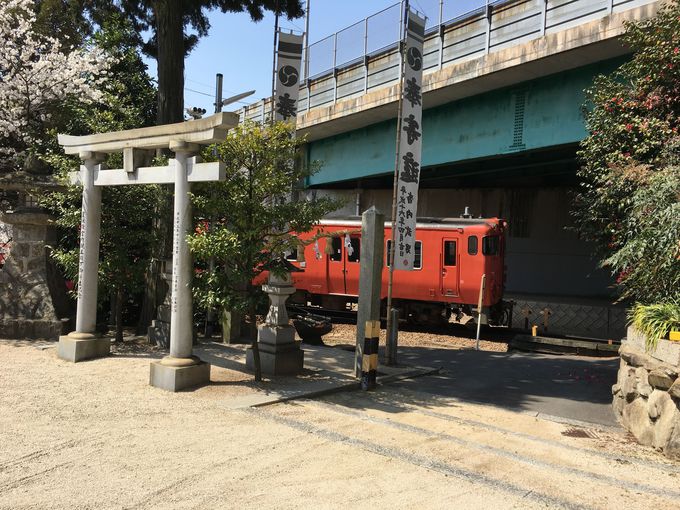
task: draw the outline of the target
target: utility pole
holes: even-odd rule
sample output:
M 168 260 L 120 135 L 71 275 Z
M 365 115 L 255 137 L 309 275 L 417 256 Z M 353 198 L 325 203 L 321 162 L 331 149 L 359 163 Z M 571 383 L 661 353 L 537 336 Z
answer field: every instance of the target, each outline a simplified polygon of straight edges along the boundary
M 216 77 L 215 100 L 214 107 L 215 105 L 215 113 L 222 112 L 223 75 L 217 72 Z M 211 337 L 213 333 L 214 311 L 212 308 L 208 308 L 206 315 L 204 333 L 207 338 Z M 209 260 L 209 269 L 210 273 L 213 273 L 215 269 L 215 260 L 211 257 Z M 214 218 L 211 218 L 210 223 L 210 227 L 211 229 L 214 223 Z M 217 156 L 217 150 L 216 147 L 213 151 L 213 155 Z
M 304 50 L 305 54 L 304 73 L 305 80 L 309 80 L 309 32 L 310 10 L 310 0 L 306 0 L 305 25 L 305 41 Z M 309 97 L 308 100 L 309 103 Z
M 222 104 L 223 82 L 223 75 L 220 73 L 216 73 L 216 80 L 215 103 L 215 113 L 218 113 L 222 111 Z
M 271 102 L 271 116 L 270 123 L 273 124 L 275 115 L 274 116 L 275 102 L 275 93 L 277 65 L 277 46 L 279 26 L 279 0 L 276 0 L 275 9 L 275 17 L 274 32 L 273 49 L 272 72 Z

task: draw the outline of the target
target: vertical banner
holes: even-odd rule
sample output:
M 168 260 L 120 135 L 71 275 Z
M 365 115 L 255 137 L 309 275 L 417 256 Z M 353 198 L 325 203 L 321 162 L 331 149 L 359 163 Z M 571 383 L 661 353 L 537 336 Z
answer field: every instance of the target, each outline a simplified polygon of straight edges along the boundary
M 394 270 L 413 270 L 415 251 L 416 220 L 421 159 L 422 137 L 421 125 L 422 119 L 422 93 L 423 43 L 426 20 L 409 9 L 406 35 L 404 72 L 402 84 L 402 105 L 399 125 L 401 129 L 399 136 L 398 170 L 397 199 L 397 208 L 395 240 L 395 261 Z
M 274 120 L 295 123 L 297 114 L 299 91 L 299 83 L 304 36 L 287 33 L 279 31 L 278 37 L 276 83 L 274 98 L 275 105 Z

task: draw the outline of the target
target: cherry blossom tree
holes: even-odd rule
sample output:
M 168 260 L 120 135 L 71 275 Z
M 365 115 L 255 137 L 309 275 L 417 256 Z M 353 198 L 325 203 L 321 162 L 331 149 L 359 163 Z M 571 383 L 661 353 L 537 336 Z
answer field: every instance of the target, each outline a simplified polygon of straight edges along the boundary
M 31 151 L 31 147 L 47 136 L 47 132 L 65 99 L 74 98 L 83 103 L 91 103 L 102 100 L 100 87 L 107 78 L 107 70 L 112 63 L 112 58 L 94 44 L 87 44 L 78 48 L 68 48 L 55 38 L 39 34 L 34 28 L 36 21 L 34 0 L 3 0 L 0 4 L 0 38 L 3 42 L 3 49 L 0 53 L 0 149 L 1 167 L 14 166 Z

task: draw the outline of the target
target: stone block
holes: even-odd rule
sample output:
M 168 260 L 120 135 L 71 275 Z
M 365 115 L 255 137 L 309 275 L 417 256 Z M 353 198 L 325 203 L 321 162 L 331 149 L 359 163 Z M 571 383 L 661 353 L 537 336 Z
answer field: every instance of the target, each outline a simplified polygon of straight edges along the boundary
M 673 385 L 675 378 L 670 377 L 664 370 L 660 369 L 655 369 L 649 373 L 648 378 L 648 383 L 655 388 L 662 390 L 667 390 Z
M 680 366 L 680 342 L 672 342 L 668 340 L 660 339 L 655 350 L 651 352 L 646 352 L 645 340 L 645 336 L 639 332 L 633 327 L 629 327 L 627 333 L 627 338 L 625 342 L 622 346 L 621 351 L 624 351 L 624 347 L 628 348 L 632 348 L 633 352 L 637 350 L 640 353 L 645 353 L 657 360 L 671 365 L 675 367 Z M 641 358 L 633 356 L 637 363 Z M 652 366 L 650 369 L 657 368 Z
M 277 345 L 286 344 L 295 344 L 295 329 L 292 325 L 278 326 L 264 324 L 258 328 L 258 343 L 263 344 Z
M 108 356 L 110 352 L 110 339 L 106 338 L 75 338 L 69 335 L 59 337 L 58 351 L 58 357 L 67 361 L 75 362 Z
M 242 331 L 241 333 L 242 314 L 236 311 L 222 310 L 220 313 L 220 321 L 222 332 L 222 341 L 228 344 L 244 342 L 241 338 Z
M 273 353 L 260 350 L 260 360 L 262 373 L 267 375 L 276 376 L 289 376 L 298 374 L 303 370 L 304 360 L 304 351 L 298 348 L 285 350 Z M 252 348 L 247 349 L 246 365 L 250 370 L 254 370 L 254 365 Z
M 158 320 L 162 321 L 163 322 L 170 323 L 171 321 L 171 307 L 168 305 L 159 305 L 157 309 L 158 315 Z
M 170 324 L 162 321 L 154 320 L 147 330 L 148 339 L 150 344 L 156 345 L 167 350 L 169 348 L 170 330 Z
M 160 361 L 151 363 L 149 385 L 168 391 L 175 392 L 198 387 L 210 383 L 210 364 L 201 361 L 193 365 L 180 367 L 163 365 Z

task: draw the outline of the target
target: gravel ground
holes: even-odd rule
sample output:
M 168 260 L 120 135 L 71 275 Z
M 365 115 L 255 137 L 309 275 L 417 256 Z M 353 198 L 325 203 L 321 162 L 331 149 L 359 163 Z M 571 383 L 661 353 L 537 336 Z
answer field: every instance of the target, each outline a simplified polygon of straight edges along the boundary
M 226 404 L 233 396 L 272 389 L 273 382 L 256 387 L 248 374 L 224 369 L 213 371 L 213 384 L 192 392 L 169 393 L 148 386 L 149 362 L 161 355 L 131 344 L 117 345 L 115 356 L 74 364 L 57 359 L 53 344 L 0 340 L 0 505 L 0 509 L 48 509 L 374 508 L 497 508 L 501 509 L 558 508 L 678 508 L 680 467 L 650 450 L 631 443 L 621 433 L 587 429 L 572 431 L 573 427 L 487 406 L 480 406 L 416 391 L 385 387 L 369 394 L 358 392 L 336 395 L 325 401 L 302 401 L 248 410 L 228 410 Z
M 399 331 L 398 344 L 402 346 L 415 346 L 460 349 L 475 349 L 476 339 L 463 336 L 464 328 L 452 325 L 441 328 L 433 328 L 427 331 L 421 328 L 412 328 Z M 326 345 L 354 344 L 356 336 L 356 326 L 352 324 L 334 324 L 331 332 L 322 338 Z M 501 334 L 483 331 L 482 338 L 495 338 L 491 340 L 480 340 L 480 349 L 484 351 L 501 352 L 507 352 L 509 346 Z M 383 346 L 386 338 L 386 331 L 382 329 L 380 339 Z

